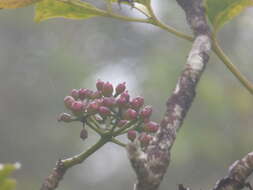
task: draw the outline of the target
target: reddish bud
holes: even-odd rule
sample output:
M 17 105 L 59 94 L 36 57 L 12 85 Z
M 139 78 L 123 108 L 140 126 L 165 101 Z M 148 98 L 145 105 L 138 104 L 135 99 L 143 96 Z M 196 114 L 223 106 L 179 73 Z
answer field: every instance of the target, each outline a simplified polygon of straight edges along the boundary
M 124 82 L 122 83 L 121 83 L 117 85 L 115 91 L 116 89 L 116 95 L 118 95 L 124 92 L 126 88 L 126 84 L 125 86 L 126 83 Z
M 128 121 L 126 120 L 121 120 L 117 122 L 117 126 L 121 128 L 122 127 L 128 123 Z
M 107 116 L 111 114 L 111 111 L 106 107 L 103 106 L 99 107 L 98 111 L 101 116 Z
M 136 139 L 137 133 L 135 130 L 129 130 L 127 134 L 127 136 L 129 140 L 134 141 Z
M 86 129 L 84 128 L 83 128 L 80 133 L 80 138 L 83 140 L 87 139 L 88 135 L 88 133 Z
M 99 98 L 101 99 L 96 99 L 95 102 L 96 102 L 100 105 L 104 104 L 103 103 L 103 98 Z
M 144 102 L 144 98 L 139 96 L 137 97 L 133 99 L 132 99 L 130 103 L 133 109 L 138 110 L 143 106 Z
M 102 91 L 104 83 L 103 81 L 99 80 L 97 80 L 96 85 L 96 87 L 98 91 Z
M 111 107 L 115 106 L 116 102 L 115 98 L 111 97 L 107 97 L 103 98 L 103 103 L 102 104 L 107 107 Z
M 98 112 L 99 106 L 99 105 L 96 101 L 92 101 L 94 102 L 89 103 L 87 107 L 87 111 L 89 114 L 93 114 L 97 112 Z
M 135 110 L 131 109 L 127 109 L 127 110 L 124 114 L 124 118 L 127 120 L 133 120 L 137 119 L 138 114 Z
M 71 95 L 76 101 L 79 97 L 79 93 L 77 89 L 73 89 L 71 92 Z
M 128 92 L 129 91 L 126 91 L 122 93 L 120 97 L 121 99 L 121 97 L 126 99 L 127 101 L 128 102 L 129 102 L 130 96 Z
M 150 133 L 154 133 L 158 131 L 159 128 L 159 124 L 155 122 L 151 121 L 147 123 L 146 122 L 144 129 L 145 127 L 145 131 Z
M 71 96 L 66 96 L 64 99 L 64 103 L 66 108 L 71 109 L 72 103 L 75 101 L 73 97 Z
M 102 94 L 107 97 L 113 96 L 112 95 L 113 91 L 113 87 L 111 83 L 107 82 L 103 85 L 102 92 Z
M 142 119 L 149 118 L 152 114 L 152 106 L 146 106 L 141 110 L 140 115 L 140 116 Z
M 78 94 L 79 92 L 79 97 L 82 101 L 83 100 L 86 98 L 90 98 L 93 92 L 91 90 L 84 88 L 80 89 L 79 88 Z
M 148 135 L 145 133 L 141 133 L 140 137 L 139 135 L 139 140 L 142 146 L 148 146 L 153 137 L 149 135 Z
M 74 112 L 78 112 L 76 113 L 81 112 L 83 111 L 84 104 L 83 106 L 83 103 L 80 101 L 74 101 L 71 106 L 71 110 Z
M 126 106 L 128 102 L 126 98 L 122 97 L 121 97 L 116 100 L 118 101 L 116 101 L 118 106 L 121 107 L 125 107 Z
M 62 113 L 58 116 L 57 120 L 60 122 L 60 121 L 67 122 L 71 122 L 72 120 L 72 116 L 70 114 L 66 113 Z

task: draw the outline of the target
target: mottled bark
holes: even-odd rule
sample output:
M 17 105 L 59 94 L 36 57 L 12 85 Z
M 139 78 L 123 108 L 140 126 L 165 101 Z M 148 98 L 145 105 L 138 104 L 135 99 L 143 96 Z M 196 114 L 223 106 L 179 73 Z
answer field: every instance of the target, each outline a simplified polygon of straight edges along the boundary
M 246 182 L 247 178 L 252 174 L 253 170 L 253 152 L 250 153 L 245 156 L 245 157 L 240 160 L 235 161 L 230 167 L 227 176 L 217 181 L 217 182 L 213 190 L 239 190 L 245 187 L 248 187 L 252 190 L 252 189 L 249 183 Z
M 129 158 L 137 176 L 137 181 L 134 188 L 136 190 L 157 190 L 170 163 L 170 152 L 175 140 L 177 131 L 179 130 L 188 111 L 194 99 L 196 87 L 208 61 L 209 57 L 208 55 L 211 48 L 210 30 L 206 21 L 204 9 L 202 5 L 202 0 L 177 0 L 179 4 L 185 11 L 188 22 L 195 34 L 195 39 L 187 60 L 185 68 L 181 74 L 177 83 L 176 87 L 167 102 L 167 110 L 161 122 L 161 127 L 150 144 L 145 151 L 141 150 L 138 140 L 128 145 L 128 150 Z
M 59 160 L 56 165 L 56 166 L 53 170 L 51 174 L 45 179 L 40 190 L 53 190 L 57 188 L 59 183 L 62 179 L 66 171 L 66 169 L 61 161 L 62 160 Z

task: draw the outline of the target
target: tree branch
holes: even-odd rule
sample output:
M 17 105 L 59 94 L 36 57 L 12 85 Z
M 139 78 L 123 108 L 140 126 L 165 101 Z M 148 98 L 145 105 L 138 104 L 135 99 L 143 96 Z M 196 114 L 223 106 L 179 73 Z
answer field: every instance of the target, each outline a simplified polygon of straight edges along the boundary
M 202 5 L 202 0 L 177 0 L 180 6 L 184 9 L 187 20 L 195 35 L 195 39 L 187 60 L 185 68 L 181 74 L 173 93 L 167 102 L 167 110 L 161 122 L 161 127 L 150 144 L 145 151 L 141 150 L 138 139 L 131 143 L 127 147 L 128 153 L 131 164 L 137 175 L 137 181 L 134 188 L 136 190 L 157 190 L 170 163 L 170 150 L 174 143 L 176 137 L 176 133 L 180 128 L 187 113 L 195 97 L 195 90 L 200 77 L 205 68 L 209 58 L 209 52 L 211 48 L 211 40 L 209 27 L 206 21 L 204 9 Z
M 56 166 L 48 177 L 44 180 L 40 190 L 55 190 L 58 186 L 63 177 L 67 170 L 76 165 L 80 164 L 88 157 L 95 152 L 105 144 L 111 140 L 111 138 L 103 137 L 100 140 L 86 151 L 83 152 L 78 155 L 72 157 L 68 159 L 63 160 L 59 160 L 56 164 Z
M 213 190 L 239 190 L 247 186 L 252 190 L 252 189 L 249 183 L 246 183 L 246 179 L 252 174 L 253 170 L 253 152 L 249 153 L 244 157 L 240 160 L 235 161 L 230 167 L 228 172 L 228 176 L 227 176 L 220 180 L 218 180 Z

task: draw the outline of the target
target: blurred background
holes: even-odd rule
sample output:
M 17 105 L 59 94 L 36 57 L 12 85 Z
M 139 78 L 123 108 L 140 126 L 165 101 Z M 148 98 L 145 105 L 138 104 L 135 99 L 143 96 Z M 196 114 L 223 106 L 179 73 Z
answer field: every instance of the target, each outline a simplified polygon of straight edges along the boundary
M 33 21 L 34 7 L 28 7 L 15 10 L 0 10 L 0 163 L 21 162 L 22 168 L 14 174 L 18 182 L 17 190 L 39 189 L 42 182 L 52 169 L 59 158 L 66 158 L 76 154 L 86 149 L 95 142 L 97 138 L 91 131 L 89 140 L 84 142 L 79 139 L 81 125 L 77 123 L 69 125 L 56 122 L 57 115 L 65 110 L 63 103 L 63 98 L 70 93 L 71 89 L 85 87 L 94 88 L 97 78 L 115 83 L 126 81 L 131 94 L 144 96 L 146 103 L 154 106 L 154 120 L 159 122 L 165 110 L 165 102 L 175 86 L 178 77 L 185 63 L 191 44 L 157 28 L 143 24 L 131 23 L 105 18 L 97 18 L 76 21 L 63 19 L 53 19 L 38 24 Z M 172 152 L 172 162 L 161 186 L 161 190 L 176 189 L 177 184 L 182 183 L 194 189 L 208 189 L 214 186 L 215 182 L 227 173 L 227 167 L 253 149 L 252 135 L 253 131 L 253 98 L 218 59 L 215 55 L 211 53 L 211 59 L 198 87 L 197 96 L 179 134 Z M 68 171 L 58 189 L 63 190 L 102 190 L 109 190 L 113 189 L 130 190 L 135 179 L 135 175 L 129 163 L 125 150 L 115 145 L 108 144 L 93 155 L 83 164 Z M 253 9 L 249 9 L 224 27 L 219 36 L 219 40 L 222 46 L 233 61 L 249 79 L 253 81 L 252 45 L 253 39 Z M 185 21 L 184 13 L 174 1 L 158 1 L 152 4 L 160 19 L 169 24 L 187 33 L 191 33 Z M 123 6 L 121 10 L 115 5 L 115 11 L 120 11 L 133 16 L 139 16 L 128 7 Z M 96 4 L 103 7 L 102 0 L 98 0 Z

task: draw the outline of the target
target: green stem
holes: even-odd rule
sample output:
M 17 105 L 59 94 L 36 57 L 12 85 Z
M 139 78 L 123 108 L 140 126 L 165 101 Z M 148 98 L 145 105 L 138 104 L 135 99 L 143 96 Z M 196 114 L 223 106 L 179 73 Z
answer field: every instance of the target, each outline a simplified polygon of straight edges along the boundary
M 177 36 L 177 37 L 185 39 L 189 41 L 193 41 L 194 39 L 193 37 L 179 31 L 174 28 L 163 23 L 159 20 L 155 14 L 151 5 L 150 3 L 149 5 L 148 3 L 147 8 L 150 14 L 152 19 L 151 20 L 150 24 L 151 24 L 167 31 L 170 33 L 171 33 Z
M 127 146 L 125 145 L 127 144 L 123 143 L 115 138 L 112 138 L 111 141 L 112 142 L 120 146 L 125 147 Z
M 149 23 L 162 29 L 163 29 L 168 32 L 172 34 L 173 34 L 178 37 L 189 41 L 193 41 L 194 39 L 193 37 L 182 32 L 181 32 L 174 28 L 165 24 L 160 21 L 156 19 L 157 20 L 154 20 L 150 22 Z
M 108 11 L 105 11 L 101 9 L 94 7 L 90 8 L 85 5 L 81 2 L 76 0 L 57 0 L 68 4 L 70 4 L 85 8 L 87 10 L 89 10 L 93 12 L 96 12 L 97 15 L 102 16 L 109 17 L 122 20 L 131 22 L 135 22 L 148 23 L 148 20 L 146 19 L 142 19 L 130 17 L 124 16 L 118 14 L 112 13 L 113 12 L 106 10 Z M 111 8 L 109 7 L 108 7 L 109 9 Z
M 97 133 L 100 135 L 103 135 L 105 133 L 100 129 L 98 128 L 93 126 L 92 124 L 87 121 L 86 124 Z
M 136 123 L 136 120 L 134 120 L 130 122 L 118 130 L 113 133 L 112 134 L 113 137 L 115 137 L 121 134 L 121 132 L 122 132 L 128 128 Z
M 80 154 L 68 159 L 62 160 L 63 163 L 66 168 L 69 168 L 75 165 L 80 164 L 87 158 L 95 152 L 105 144 L 110 141 L 110 138 L 106 138 L 104 137 L 102 138 L 95 144 L 86 151 L 85 151 L 81 153 Z
M 134 130 L 138 129 L 143 122 L 144 121 L 139 121 L 137 124 L 132 127 L 128 128 L 123 131 L 120 131 L 122 132 L 117 135 L 122 135 L 126 133 L 130 130 Z
M 253 85 L 239 70 L 231 61 L 226 55 L 222 49 L 219 45 L 219 44 L 216 37 L 213 37 L 213 44 L 212 48 L 215 53 L 226 66 L 240 82 L 252 95 L 253 93 Z

